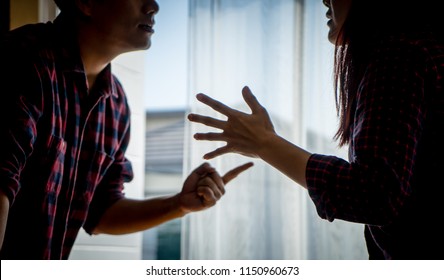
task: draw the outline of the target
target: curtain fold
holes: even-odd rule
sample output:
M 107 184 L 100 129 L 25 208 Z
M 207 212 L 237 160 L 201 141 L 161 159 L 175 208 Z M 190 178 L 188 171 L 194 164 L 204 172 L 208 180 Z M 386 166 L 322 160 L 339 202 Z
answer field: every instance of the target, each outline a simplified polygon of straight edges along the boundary
M 326 37 L 325 26 L 325 10 L 321 10 L 322 1 L 282 0 L 190 0 L 189 36 L 189 108 L 193 112 L 219 118 L 223 117 L 195 100 L 195 94 L 203 92 L 238 110 L 250 112 L 241 95 L 242 86 L 248 85 L 261 103 L 267 108 L 278 133 L 290 141 L 308 148 L 313 152 L 323 152 L 342 153 L 331 144 L 332 128 L 337 124 L 322 120 L 326 118 L 335 119 L 333 94 L 325 98 L 333 89 L 324 90 L 331 84 L 331 59 L 326 58 L 333 53 L 325 51 Z M 182 259 L 300 259 L 363 258 L 362 233 L 359 229 L 350 229 L 349 224 L 338 222 L 331 223 L 320 220 L 305 190 L 265 163 L 238 155 L 229 154 L 210 161 L 222 174 L 232 168 L 247 161 L 254 161 L 255 166 L 228 184 L 226 194 L 216 206 L 206 211 L 189 215 L 183 219 L 182 240 Z M 184 174 L 188 173 L 201 163 L 203 154 L 225 144 L 193 141 L 192 134 L 211 130 L 202 125 L 189 123 L 186 128 Z M 330 242 L 339 242 L 346 235 L 351 245 L 337 248 Z M 324 104 L 333 109 L 323 111 Z

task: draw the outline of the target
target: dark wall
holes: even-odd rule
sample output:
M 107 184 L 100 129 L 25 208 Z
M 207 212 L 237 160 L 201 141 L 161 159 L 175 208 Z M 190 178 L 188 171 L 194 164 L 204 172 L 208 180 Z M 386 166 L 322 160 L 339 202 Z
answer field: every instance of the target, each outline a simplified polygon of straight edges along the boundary
M 2 33 L 8 31 L 10 28 L 10 0 L 0 0 L 0 33 Z

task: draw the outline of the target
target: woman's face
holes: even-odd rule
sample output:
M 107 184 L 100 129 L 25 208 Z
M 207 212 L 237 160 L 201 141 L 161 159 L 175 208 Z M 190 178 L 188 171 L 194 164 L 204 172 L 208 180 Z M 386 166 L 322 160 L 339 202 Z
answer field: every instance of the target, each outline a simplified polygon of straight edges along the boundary
M 326 16 L 329 20 L 327 24 L 330 28 L 328 36 L 329 41 L 333 44 L 341 43 L 341 38 L 338 38 L 343 25 L 349 12 L 352 0 L 323 0 L 324 4 L 328 9 Z

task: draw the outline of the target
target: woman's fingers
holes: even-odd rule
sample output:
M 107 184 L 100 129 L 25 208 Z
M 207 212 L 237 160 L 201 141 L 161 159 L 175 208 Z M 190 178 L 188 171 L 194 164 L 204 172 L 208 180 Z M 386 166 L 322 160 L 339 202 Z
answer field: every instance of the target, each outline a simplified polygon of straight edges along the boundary
M 221 120 L 216 119 L 211 117 L 204 116 L 197 114 L 189 114 L 188 117 L 189 120 L 193 122 L 204 124 L 204 125 L 220 129 L 224 129 L 222 128 L 224 127 L 226 122 Z
M 228 116 L 232 115 L 240 111 L 238 111 L 229 107 L 221 102 L 210 97 L 202 93 L 200 93 L 195 96 L 199 101 L 207 105 L 216 111 L 223 114 L 223 115 Z M 253 114 L 263 109 L 263 107 L 258 101 L 251 91 L 247 85 L 242 90 L 242 94 L 245 101 L 252 111 Z M 195 118 L 191 121 L 201 122 L 199 123 L 207 124 L 202 121 L 207 121 L 211 123 L 206 125 L 212 126 L 217 128 L 221 128 L 224 122 L 219 120 L 211 119 L 213 120 L 206 119 L 202 119 L 203 116 L 197 116 L 199 115 L 190 114 Z M 215 125 L 211 124 L 217 124 Z
M 198 133 L 194 134 L 194 138 L 197 140 L 218 141 L 224 141 L 226 140 L 224 134 L 220 133 L 214 133 L 210 132 L 212 133 Z
M 222 131 L 214 132 L 196 133 L 192 136 L 197 140 L 216 141 L 222 141 L 227 143 L 224 147 L 214 150 L 204 155 L 204 159 L 210 159 L 228 153 L 236 153 L 251 157 L 257 157 L 257 154 L 263 142 L 263 137 L 266 137 L 270 132 L 274 134 L 274 128 L 267 111 L 257 100 L 248 87 L 244 87 L 241 92 L 246 103 L 251 109 L 252 113 L 248 114 L 232 109 L 218 101 L 211 98 L 204 94 L 198 94 L 197 97 L 202 103 L 206 104 L 215 110 L 227 116 L 226 120 L 221 120 L 207 116 L 196 114 L 190 114 L 188 117 L 190 121 L 203 124 L 210 127 L 219 129 Z
M 245 101 L 252 111 L 253 114 L 263 109 L 263 106 L 259 103 L 257 99 L 253 94 L 249 88 L 250 87 L 245 86 L 242 90 L 242 94 Z
M 237 111 L 220 102 L 202 93 L 200 93 L 196 95 L 196 98 L 201 102 L 207 105 L 216 111 L 226 116 L 232 115 L 232 114 Z

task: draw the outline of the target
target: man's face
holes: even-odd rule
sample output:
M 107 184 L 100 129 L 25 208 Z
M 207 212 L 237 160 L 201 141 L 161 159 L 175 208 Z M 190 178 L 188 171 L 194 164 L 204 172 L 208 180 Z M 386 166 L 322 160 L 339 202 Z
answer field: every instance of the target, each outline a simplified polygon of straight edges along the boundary
M 121 53 L 130 51 L 148 49 L 151 44 L 151 36 L 154 32 L 154 16 L 159 11 L 159 7 L 156 1 L 152 0 L 96 0 L 92 2 L 90 18 L 91 20 L 91 28 L 94 28 L 100 38 L 104 40 L 103 43 L 112 48 L 117 52 Z

